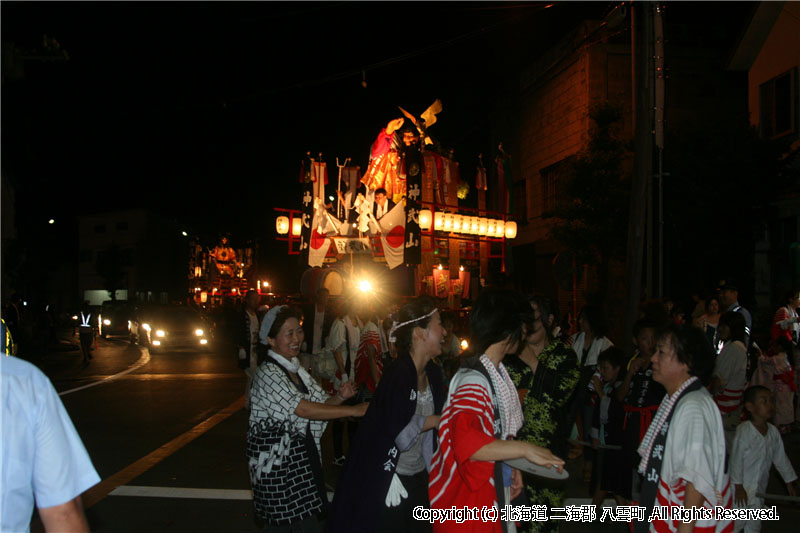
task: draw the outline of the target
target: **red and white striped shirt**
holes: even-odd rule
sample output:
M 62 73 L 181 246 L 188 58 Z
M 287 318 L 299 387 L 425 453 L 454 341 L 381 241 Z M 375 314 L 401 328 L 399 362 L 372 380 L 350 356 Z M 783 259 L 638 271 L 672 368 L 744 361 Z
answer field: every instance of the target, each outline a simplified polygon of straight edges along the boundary
M 439 432 L 439 447 L 433 458 L 429 479 L 429 495 L 432 508 L 447 509 L 454 507 L 498 507 L 494 478 L 494 462 L 471 460 L 472 455 L 479 449 L 495 440 L 495 421 L 489 382 L 480 372 L 469 369 L 461 369 L 451 380 L 448 396 L 440 421 Z M 454 521 L 437 522 L 432 525 L 435 532 L 502 532 L 501 521 L 485 522 L 480 519 L 461 523 Z
M 355 385 L 359 386 L 364 382 L 372 394 L 379 383 L 374 380 L 371 371 L 367 350 L 371 345 L 374 349 L 374 360 L 377 368 L 378 378 L 379 380 L 383 371 L 382 355 L 380 341 L 380 336 L 376 325 L 372 322 L 368 322 L 361 334 L 359 346 L 355 362 Z

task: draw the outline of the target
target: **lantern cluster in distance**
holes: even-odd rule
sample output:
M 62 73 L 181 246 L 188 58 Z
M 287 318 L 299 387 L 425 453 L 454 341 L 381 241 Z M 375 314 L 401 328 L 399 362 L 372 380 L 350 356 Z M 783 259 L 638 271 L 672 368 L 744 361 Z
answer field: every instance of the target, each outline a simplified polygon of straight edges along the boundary
M 441 212 L 432 213 L 429 209 L 422 209 L 419 215 L 420 229 L 429 230 L 432 225 L 435 230 L 470 235 L 478 235 L 484 237 L 514 239 L 517 234 L 517 223 L 512 221 L 504 222 L 503 220 Z

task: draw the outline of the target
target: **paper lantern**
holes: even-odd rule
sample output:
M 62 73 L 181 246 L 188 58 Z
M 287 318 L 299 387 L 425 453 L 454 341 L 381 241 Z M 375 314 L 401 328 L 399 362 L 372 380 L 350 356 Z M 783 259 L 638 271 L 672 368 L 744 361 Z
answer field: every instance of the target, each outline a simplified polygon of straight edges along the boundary
M 495 219 L 489 219 L 487 227 L 486 237 L 494 237 L 496 232 L 497 220 Z
M 292 235 L 295 236 L 300 236 L 302 232 L 302 219 L 298 217 L 292 219 Z
M 427 209 L 424 209 L 419 212 L 419 225 L 422 230 L 428 230 L 431 228 L 432 222 L 433 217 L 431 211 Z
M 479 230 L 480 218 L 476 216 L 472 216 L 474 217 L 470 217 L 470 234 L 474 235 L 479 234 Z
M 284 216 L 279 216 L 276 220 L 276 230 L 278 234 L 284 235 L 288 233 L 289 229 L 289 221 L 288 217 Z
M 498 238 L 502 238 L 504 235 L 505 226 L 505 222 L 502 220 L 497 220 L 496 226 L 495 229 L 495 237 Z
M 453 217 L 453 231 L 456 232 L 461 232 L 462 230 L 463 220 L 463 216 L 456 213 Z
M 444 231 L 453 231 L 454 216 L 455 215 L 448 213 L 444 215 Z
M 480 219 L 479 217 L 479 229 L 478 234 L 482 236 L 487 236 L 488 228 L 488 219 L 486 218 L 481 217 Z
M 440 231 L 444 229 L 444 222 L 445 214 L 442 212 L 435 212 L 434 217 L 434 229 L 438 231 Z
M 510 221 L 505 224 L 505 237 L 508 239 L 514 239 L 517 234 L 517 223 L 513 221 Z

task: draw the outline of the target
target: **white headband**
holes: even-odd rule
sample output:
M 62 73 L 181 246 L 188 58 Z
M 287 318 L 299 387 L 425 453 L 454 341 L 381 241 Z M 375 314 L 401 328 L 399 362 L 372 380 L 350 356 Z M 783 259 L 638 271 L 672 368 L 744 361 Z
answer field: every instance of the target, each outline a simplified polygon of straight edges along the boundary
M 259 339 L 262 344 L 269 345 L 267 337 L 275 321 L 277 315 L 279 311 L 286 307 L 286 305 L 279 305 L 271 308 L 264 317 L 259 331 Z
M 425 319 L 431 316 L 439 310 L 435 308 L 427 314 L 411 320 L 405 322 L 399 323 L 393 320 L 393 325 L 389 333 L 389 341 L 393 343 L 396 342 L 395 332 L 400 328 L 405 326 Z

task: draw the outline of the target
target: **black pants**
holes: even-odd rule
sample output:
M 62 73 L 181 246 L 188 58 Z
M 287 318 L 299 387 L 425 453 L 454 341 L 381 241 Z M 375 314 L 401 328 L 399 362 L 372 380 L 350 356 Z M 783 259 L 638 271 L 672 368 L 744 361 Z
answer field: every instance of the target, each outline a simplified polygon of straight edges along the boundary
M 332 436 L 333 440 L 334 454 L 334 458 L 338 458 L 344 456 L 343 447 L 343 439 L 345 426 L 347 427 L 348 441 L 348 446 L 352 447 L 353 442 L 358 424 L 357 420 L 353 419 L 337 419 L 332 422 L 333 432 Z M 342 405 L 356 405 L 358 401 L 356 396 L 355 396 L 343 402 Z

